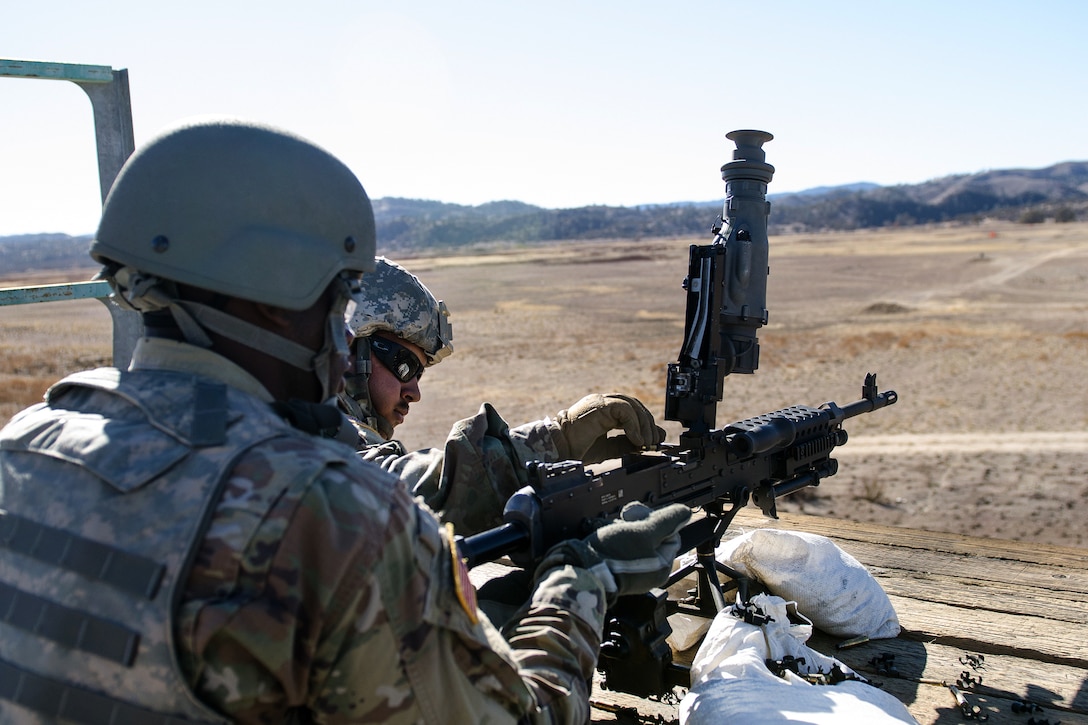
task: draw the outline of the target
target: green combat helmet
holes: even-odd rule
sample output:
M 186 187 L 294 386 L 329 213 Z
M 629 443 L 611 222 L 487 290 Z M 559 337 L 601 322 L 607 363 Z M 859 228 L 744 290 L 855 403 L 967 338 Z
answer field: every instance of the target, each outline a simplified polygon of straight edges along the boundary
M 364 275 L 356 309 L 348 324 L 355 337 L 354 371 L 346 377 L 346 394 L 340 397 L 342 405 L 350 414 L 389 439 L 393 430 L 387 421 L 378 420 L 370 401 L 368 383 L 371 370 L 370 345 L 374 334 L 383 331 L 419 346 L 427 357 L 427 366 L 438 363 L 453 352 L 452 333 L 448 310 L 444 302 L 437 299 L 418 278 L 403 267 L 383 257 L 376 257 L 374 272 Z
M 325 380 L 328 355 L 345 348 L 344 315 L 360 273 L 374 270 L 375 224 L 371 204 L 359 180 L 341 161 L 308 141 L 278 129 L 242 121 L 215 119 L 187 122 L 156 137 L 127 160 L 105 201 L 102 218 L 89 254 L 104 266 L 101 276 L 110 281 L 118 305 L 147 314 L 169 314 L 187 342 L 209 348 L 208 330 L 250 346 L 301 369 L 314 371 L 330 399 L 340 381 Z M 324 346 L 316 352 L 206 305 L 179 299 L 175 282 L 230 296 L 293 310 L 307 310 L 338 279 L 340 320 L 330 320 Z

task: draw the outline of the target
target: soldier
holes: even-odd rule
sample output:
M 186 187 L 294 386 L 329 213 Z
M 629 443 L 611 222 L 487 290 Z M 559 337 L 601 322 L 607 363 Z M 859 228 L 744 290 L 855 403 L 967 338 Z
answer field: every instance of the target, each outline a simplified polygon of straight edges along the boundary
M 458 533 L 469 535 L 501 524 L 503 507 L 508 498 L 526 482 L 525 466 L 530 460 L 551 461 L 574 459 L 595 463 L 641 447 L 659 444 L 666 436 L 641 401 L 626 396 L 590 394 L 556 416 L 510 428 L 489 402 L 482 404 L 478 414 L 455 423 L 442 449 L 431 448 L 409 452 L 394 436 L 394 428 L 403 423 L 410 405 L 421 398 L 420 383 L 425 369 L 453 353 L 452 330 L 447 307 L 411 272 L 384 257 L 376 258 L 376 271 L 364 276 L 362 299 L 351 319 L 353 365 L 339 402 L 359 430 L 358 446 L 363 457 L 396 474 L 446 522 L 453 523 Z M 623 436 L 608 437 L 612 430 L 623 430 Z
M 360 302 L 348 324 L 354 338 L 351 344 L 352 367 L 345 379 L 345 391 L 339 397 L 339 405 L 350 417 L 358 432 L 360 450 L 392 441 L 395 427 L 403 423 L 410 405 L 421 398 L 419 383 L 425 368 L 441 361 L 453 352 L 452 331 L 445 303 L 436 299 L 417 277 L 400 265 L 384 257 L 376 257 L 374 271 L 367 275 L 361 289 Z M 407 451 L 396 444 L 401 455 Z
M 314 433 L 342 416 L 325 402 L 339 392 L 347 363 L 345 325 L 361 273 L 374 268 L 374 221 L 369 201 L 355 176 L 330 154 L 290 134 L 245 122 L 204 120 L 159 135 L 128 160 L 108 197 L 91 251 L 120 303 L 142 312 L 148 335 L 139 341 L 128 371 L 106 368 L 74 374 L 50 387 L 44 402 L 17 414 L 0 435 L 0 723 L 290 722 L 584 722 L 588 713 L 586 683 L 594 667 L 606 604 L 612 597 L 662 584 L 679 543 L 676 532 L 690 514 L 682 505 L 604 526 L 585 540 L 564 541 L 549 551 L 538 568 L 531 600 L 505 640 L 479 615 L 450 535 L 394 478 L 360 459 L 352 448 Z

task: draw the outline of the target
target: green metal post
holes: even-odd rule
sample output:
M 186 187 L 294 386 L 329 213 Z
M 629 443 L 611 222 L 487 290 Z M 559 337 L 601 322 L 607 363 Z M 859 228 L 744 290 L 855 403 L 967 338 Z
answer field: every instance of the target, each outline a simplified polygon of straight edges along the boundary
M 0 59 L 0 76 L 70 81 L 82 88 L 91 101 L 95 128 L 101 199 L 103 203 L 124 162 L 134 152 L 134 141 L 128 75 L 127 69 L 115 70 L 108 66 Z M 0 305 L 30 303 L 91 297 L 99 298 L 110 312 L 113 324 L 113 357 L 115 367 L 127 367 L 136 342 L 144 332 L 139 314 L 121 308 L 109 299 L 110 288 L 104 281 L 0 290 Z

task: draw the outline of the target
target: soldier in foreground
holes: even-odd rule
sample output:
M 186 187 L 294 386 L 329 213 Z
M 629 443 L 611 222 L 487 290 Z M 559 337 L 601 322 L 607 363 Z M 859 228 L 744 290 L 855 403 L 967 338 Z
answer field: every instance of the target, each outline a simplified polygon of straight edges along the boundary
M 458 534 L 469 535 L 501 524 L 504 504 L 526 481 L 525 465 L 532 460 L 551 462 L 570 459 L 597 462 L 664 441 L 665 434 L 644 405 L 634 398 L 618 395 L 591 394 L 552 417 L 510 428 L 490 403 L 483 403 L 476 415 L 456 422 L 442 447 L 409 452 L 394 436 L 394 428 L 403 423 L 411 405 L 422 397 L 420 386 L 424 370 L 453 353 L 452 329 L 447 308 L 416 276 L 397 263 L 378 256 L 375 271 L 363 276 L 361 300 L 349 324 L 355 338 L 351 346 L 353 363 L 338 401 L 358 428 L 361 456 L 396 474 L 446 522 L 453 523 Z M 623 435 L 608 437 L 612 430 L 622 431 Z
M 129 159 L 110 193 L 91 251 L 121 301 L 143 313 L 148 336 L 139 342 L 129 371 L 106 368 L 68 376 L 0 431 L 0 600 L 0 723 L 129 723 L 181 721 L 212 722 L 584 722 L 588 716 L 587 685 L 596 660 L 605 607 L 616 596 L 663 584 L 679 542 L 676 532 L 691 514 L 685 506 L 638 514 L 552 548 L 536 571 L 532 598 L 505 640 L 477 613 L 473 591 L 448 533 L 392 476 L 361 460 L 351 448 L 317 434 L 347 365 L 345 319 L 358 292 L 358 276 L 374 267 L 374 220 L 365 192 L 348 168 L 327 153 L 289 134 L 250 124 L 208 121 L 180 127 L 155 139 Z

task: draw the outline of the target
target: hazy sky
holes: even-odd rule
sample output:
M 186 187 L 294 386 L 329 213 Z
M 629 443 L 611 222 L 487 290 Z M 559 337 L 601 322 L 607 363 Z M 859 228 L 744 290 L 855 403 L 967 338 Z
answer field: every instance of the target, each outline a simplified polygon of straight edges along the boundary
M 129 70 L 137 146 L 165 126 L 190 115 L 229 114 L 278 125 L 314 140 L 340 157 L 358 174 L 371 197 L 398 196 L 471 204 L 510 198 L 550 208 L 714 200 L 723 194 L 719 167 L 731 158 L 730 130 L 753 127 L 775 134 L 766 154 L 776 170 L 771 193 L 861 181 L 893 185 L 994 168 L 1037 168 L 1068 160 L 1088 160 L 1088 3 L 1080 0 L 1023 2 L 955 0 L 896 2 L 680 0 L 588 0 L 428 2 L 191 0 L 184 2 L 51 0 L 17 4 L 0 12 L 0 58 L 104 65 Z M 90 103 L 79 88 L 68 82 L 0 78 L 0 235 L 48 231 L 93 233 L 100 208 Z

